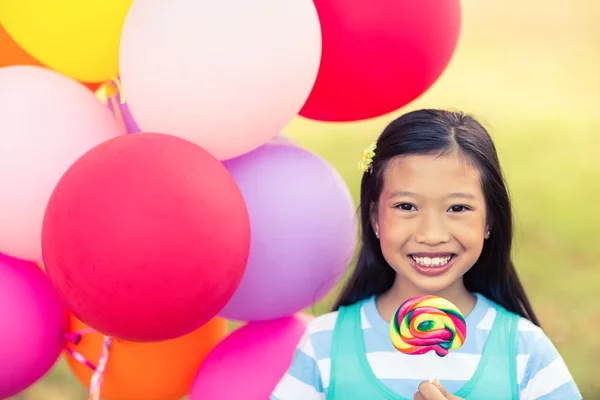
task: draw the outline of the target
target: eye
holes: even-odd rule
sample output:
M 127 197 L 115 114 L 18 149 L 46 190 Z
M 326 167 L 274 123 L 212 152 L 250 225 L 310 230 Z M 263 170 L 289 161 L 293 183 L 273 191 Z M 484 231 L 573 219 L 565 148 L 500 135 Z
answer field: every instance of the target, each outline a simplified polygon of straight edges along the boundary
M 416 212 L 416 207 L 414 207 L 414 205 L 407 203 L 400 203 L 395 206 L 395 208 L 398 208 L 404 211 L 411 211 L 415 210 Z
M 462 212 L 470 210 L 470 208 L 466 206 L 462 205 L 454 205 L 449 208 L 450 213 L 451 212 L 456 213 L 462 213 Z

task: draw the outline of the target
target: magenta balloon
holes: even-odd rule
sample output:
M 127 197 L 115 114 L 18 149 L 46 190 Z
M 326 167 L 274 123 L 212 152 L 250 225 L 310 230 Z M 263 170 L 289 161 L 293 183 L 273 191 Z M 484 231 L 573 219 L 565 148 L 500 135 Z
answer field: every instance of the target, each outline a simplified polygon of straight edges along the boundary
M 235 331 L 214 348 L 202 364 L 196 376 L 190 392 L 190 400 L 215 400 L 230 399 L 263 400 L 268 399 L 279 381 L 283 376 L 291 363 L 295 349 L 305 330 L 310 317 L 299 314 L 297 315 L 269 321 L 251 322 Z
M 251 321 L 272 319 L 290 315 L 302 310 L 321 299 L 335 284 L 343 274 L 352 257 L 357 235 L 354 204 L 348 188 L 336 170 L 321 158 L 295 145 L 274 142 L 266 144 L 251 152 L 223 163 L 235 179 L 242 192 L 249 212 L 251 225 L 251 249 L 246 271 L 237 290 L 220 315 L 229 319 Z
M 57 294 L 44 273 L 35 263 L 15 259 L 0 254 L 0 400 L 15 395 L 34 383 L 50 370 L 60 355 L 63 347 L 63 336 L 66 326 L 66 312 Z
M 313 0 L 318 12 L 322 33 L 322 55 L 318 75 L 310 95 L 299 114 L 306 118 L 323 121 L 345 122 L 370 119 L 392 112 L 408 104 L 426 92 L 439 78 L 451 60 L 459 39 L 461 24 L 461 0 L 351 0 Z

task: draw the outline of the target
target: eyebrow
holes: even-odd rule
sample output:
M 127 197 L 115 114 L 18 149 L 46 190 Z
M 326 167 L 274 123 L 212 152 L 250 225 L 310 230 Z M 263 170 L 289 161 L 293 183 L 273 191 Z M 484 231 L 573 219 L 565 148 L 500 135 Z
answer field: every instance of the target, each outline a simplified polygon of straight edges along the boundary
M 445 197 L 448 198 L 457 198 L 473 200 L 476 199 L 474 195 L 470 193 L 460 192 L 456 192 L 454 193 L 450 193 Z M 417 197 L 419 196 L 415 193 L 407 191 L 396 191 L 398 192 L 393 192 L 390 196 L 390 198 L 401 197 Z

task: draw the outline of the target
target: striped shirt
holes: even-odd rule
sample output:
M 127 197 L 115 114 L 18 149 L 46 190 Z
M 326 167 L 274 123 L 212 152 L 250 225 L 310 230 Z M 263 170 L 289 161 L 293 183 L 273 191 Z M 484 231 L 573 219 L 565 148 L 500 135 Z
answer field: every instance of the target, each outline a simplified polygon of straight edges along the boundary
M 522 317 L 518 325 L 517 348 L 517 379 L 520 400 L 581 400 L 581 395 L 566 365 L 555 347 L 541 329 Z M 292 364 L 271 395 L 271 400 L 326 400 L 330 377 L 332 338 L 338 312 L 332 312 L 320 316 L 311 321 L 295 352 Z M 375 296 L 363 301 L 361 308 L 361 320 L 368 362 L 376 377 L 400 396 L 412 398 L 417 391 L 420 383 L 430 379 L 432 365 L 430 355 L 406 355 L 396 351 L 389 338 L 389 323 L 383 319 L 376 308 Z M 436 376 L 448 391 L 456 392 L 472 377 L 479 363 L 482 352 L 496 315 L 493 301 L 477 293 L 476 306 L 466 318 L 468 336 L 463 346 L 436 361 Z

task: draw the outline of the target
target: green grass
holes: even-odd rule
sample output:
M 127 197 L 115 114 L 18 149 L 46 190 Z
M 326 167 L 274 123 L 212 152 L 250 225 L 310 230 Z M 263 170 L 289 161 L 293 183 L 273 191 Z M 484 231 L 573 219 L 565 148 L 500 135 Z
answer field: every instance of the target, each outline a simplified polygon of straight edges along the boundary
M 600 198 L 600 125 L 597 109 L 600 102 L 600 46 L 596 43 L 600 33 L 600 3 L 593 0 L 534 0 L 527 2 L 507 0 L 501 2 L 483 1 L 464 2 L 464 26 L 458 50 L 449 67 L 438 81 L 424 96 L 398 112 L 370 121 L 348 124 L 324 124 L 297 118 L 284 131 L 300 144 L 324 157 L 341 173 L 357 200 L 360 174 L 357 169 L 357 160 L 364 147 L 377 136 L 385 124 L 401 112 L 424 107 L 461 109 L 477 116 L 488 127 L 496 142 L 514 203 L 517 229 L 514 257 L 525 286 L 546 331 L 562 354 L 586 399 L 600 398 L 600 382 L 597 378 L 597 356 L 600 352 L 600 297 L 597 293 L 600 286 L 600 213 L 596 208 Z M 62 363 L 48 377 L 21 395 L 22 399 L 84 399 L 84 394 Z M 312 309 L 318 314 L 326 312 L 335 296 L 335 290 Z

